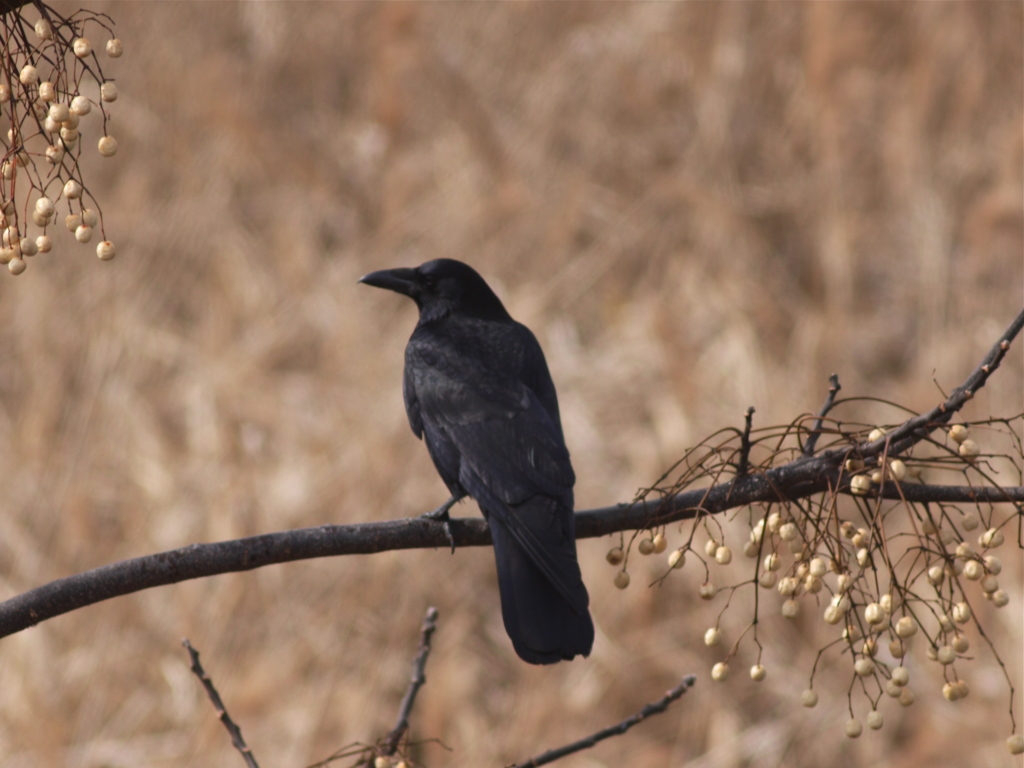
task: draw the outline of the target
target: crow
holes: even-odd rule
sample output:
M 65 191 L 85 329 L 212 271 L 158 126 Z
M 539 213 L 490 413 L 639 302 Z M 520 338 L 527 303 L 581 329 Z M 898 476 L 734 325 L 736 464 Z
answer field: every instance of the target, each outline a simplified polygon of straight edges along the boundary
M 517 655 L 531 664 L 549 664 L 590 653 L 595 632 L 588 608 L 589 599 L 577 561 L 573 487 L 576 479 L 562 432 L 556 392 L 541 348 L 531 330 L 513 319 L 493 291 L 473 268 L 457 260 L 437 259 L 415 268 L 388 269 L 367 274 L 359 282 L 407 295 L 418 305 L 419 319 L 406 348 L 403 389 L 407 414 L 413 433 L 424 440 L 433 463 L 452 497 L 426 517 L 447 522 L 450 506 L 468 495 L 476 500 L 491 529 L 504 624 Z

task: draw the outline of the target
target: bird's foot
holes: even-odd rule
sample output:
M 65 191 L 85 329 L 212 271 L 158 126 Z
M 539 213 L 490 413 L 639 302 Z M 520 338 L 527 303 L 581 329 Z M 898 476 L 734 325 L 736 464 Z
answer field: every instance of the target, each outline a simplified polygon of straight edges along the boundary
M 450 544 L 453 555 L 455 551 L 455 542 L 451 531 L 449 510 L 460 499 L 454 495 L 433 511 L 422 514 L 421 518 L 437 521 L 443 524 L 445 535 Z

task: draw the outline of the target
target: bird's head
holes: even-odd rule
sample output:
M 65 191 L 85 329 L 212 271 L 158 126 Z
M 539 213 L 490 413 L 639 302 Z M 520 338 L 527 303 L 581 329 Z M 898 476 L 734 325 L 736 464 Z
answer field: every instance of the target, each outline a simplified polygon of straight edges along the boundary
M 409 297 L 415 301 L 420 311 L 420 324 L 432 322 L 452 314 L 483 319 L 502 321 L 511 319 L 498 297 L 476 271 L 464 263 L 450 259 L 437 259 L 426 263 L 416 268 L 397 268 L 373 272 L 362 277 L 359 282 L 375 287 L 391 290 Z

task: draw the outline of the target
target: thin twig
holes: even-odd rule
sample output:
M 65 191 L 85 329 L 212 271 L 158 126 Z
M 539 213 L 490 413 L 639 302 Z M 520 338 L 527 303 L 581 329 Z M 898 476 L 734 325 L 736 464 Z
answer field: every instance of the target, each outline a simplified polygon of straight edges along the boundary
M 825 401 L 812 426 L 811 433 L 804 447 L 803 454 L 806 456 L 812 456 L 818 439 L 821 433 L 822 423 L 825 416 L 829 413 L 833 406 L 837 394 L 841 388 L 837 373 L 832 373 L 829 379 L 830 387 Z
M 755 411 L 754 406 L 749 406 L 745 413 L 745 425 L 743 433 L 741 435 L 741 444 L 739 458 L 737 466 L 737 476 L 743 477 L 748 473 L 749 465 L 749 455 L 751 447 L 750 435 L 752 428 L 752 417 Z
M 431 648 L 431 640 L 436 627 L 438 612 L 437 608 L 431 607 L 427 610 L 421 629 L 421 633 L 417 656 L 413 665 L 413 671 L 409 686 L 401 703 L 396 725 L 386 737 L 382 746 L 381 754 L 388 756 L 395 754 L 399 744 L 409 727 L 409 718 L 417 693 L 426 681 L 425 674 L 425 667 Z
M 181 642 L 189 654 L 191 661 L 191 670 L 199 679 L 216 710 L 218 717 L 224 725 L 231 737 L 232 743 L 242 756 L 249 768 L 258 768 L 257 762 L 250 748 L 244 740 L 239 727 L 234 722 L 230 716 L 211 680 L 203 668 L 199 660 L 199 653 L 193 647 L 187 638 Z
M 533 768 L 550 763 L 568 755 L 594 746 L 599 742 L 608 738 L 622 734 L 638 723 L 652 715 L 664 712 L 670 704 L 678 699 L 696 683 L 696 676 L 685 676 L 679 686 L 667 692 L 663 698 L 656 702 L 647 705 L 634 715 L 615 725 L 597 732 L 585 738 L 559 748 L 547 751 L 522 763 L 517 764 L 514 768 Z

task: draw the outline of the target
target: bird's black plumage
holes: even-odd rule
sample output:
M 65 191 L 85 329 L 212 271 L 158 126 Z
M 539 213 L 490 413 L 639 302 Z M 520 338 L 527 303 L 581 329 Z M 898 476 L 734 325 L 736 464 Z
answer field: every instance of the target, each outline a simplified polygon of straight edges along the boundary
M 405 350 L 404 399 L 412 431 L 425 441 L 430 455 L 454 502 L 468 495 L 477 500 L 492 532 L 505 627 L 519 656 L 530 663 L 545 664 L 589 654 L 595 634 L 576 555 L 573 488 L 575 477 L 563 438 L 555 389 L 541 348 L 530 330 L 512 319 L 496 295 L 475 270 L 456 260 L 440 259 L 416 267 L 387 270 L 367 274 L 360 282 L 404 294 L 415 300 L 421 316 Z

